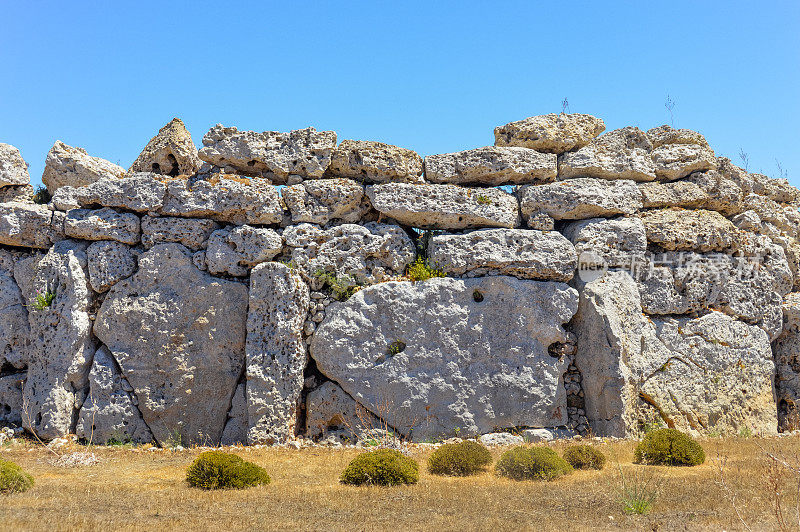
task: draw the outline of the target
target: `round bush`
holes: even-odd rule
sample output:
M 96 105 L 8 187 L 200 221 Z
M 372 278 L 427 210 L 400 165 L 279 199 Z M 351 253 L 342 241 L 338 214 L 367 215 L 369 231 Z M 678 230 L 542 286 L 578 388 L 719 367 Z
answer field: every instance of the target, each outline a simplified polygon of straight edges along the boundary
M 33 486 L 34 480 L 32 476 L 26 473 L 16 464 L 10 461 L 0 460 L 0 493 L 8 494 L 25 492 Z
M 380 449 L 364 453 L 353 459 L 341 475 L 340 480 L 343 484 L 358 485 L 366 484 L 388 486 L 404 484 L 414 484 L 418 482 L 419 476 L 418 464 L 412 459 L 403 455 L 399 451 L 388 449 Z
M 566 448 L 562 454 L 563 458 L 575 469 L 595 469 L 599 470 L 603 469 L 606 459 L 605 455 L 597 448 L 587 445 L 573 445 Z
M 551 449 L 547 447 L 517 447 L 504 452 L 495 468 L 497 474 L 516 480 L 552 480 L 573 471 L 572 466 Z
M 705 460 L 705 454 L 701 446 L 689 436 L 674 429 L 660 429 L 647 434 L 637 446 L 634 455 L 634 462 L 639 464 L 685 466 L 692 466 L 702 464 Z
M 468 440 L 460 442 L 442 445 L 428 459 L 428 469 L 431 474 L 454 476 L 467 476 L 481 472 L 492 463 L 492 455 L 486 447 L 475 441 Z
M 271 479 L 264 469 L 233 454 L 219 451 L 208 451 L 200 454 L 187 470 L 186 480 L 190 486 L 208 490 L 215 489 L 241 489 L 258 485 L 264 485 L 269 484 Z

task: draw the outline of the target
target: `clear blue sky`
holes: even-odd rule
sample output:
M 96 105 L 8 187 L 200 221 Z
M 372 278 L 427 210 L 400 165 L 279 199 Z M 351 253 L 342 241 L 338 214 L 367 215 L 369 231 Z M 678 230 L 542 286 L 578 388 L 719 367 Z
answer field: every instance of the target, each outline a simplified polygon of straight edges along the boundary
M 184 119 L 197 145 L 215 122 L 255 130 L 290 130 L 309 126 L 335 130 L 341 138 L 376 140 L 411 148 L 424 155 L 493 144 L 493 127 L 532 115 L 560 111 L 560 101 L 567 96 L 571 111 L 601 116 L 610 129 L 632 124 L 644 129 L 670 121 L 664 103 L 668 94 L 675 102 L 675 126 L 701 130 L 718 154 L 736 159 L 740 148 L 750 154 L 750 169 L 777 176 L 775 159 L 781 161 L 794 185 L 800 185 L 800 1 L 527 2 L 344 2 L 55 2 L 0 0 L 3 21 L 0 36 L 0 141 L 18 146 L 31 166 L 32 181 L 40 182 L 46 153 L 57 138 L 127 167 L 157 130 L 174 116 Z

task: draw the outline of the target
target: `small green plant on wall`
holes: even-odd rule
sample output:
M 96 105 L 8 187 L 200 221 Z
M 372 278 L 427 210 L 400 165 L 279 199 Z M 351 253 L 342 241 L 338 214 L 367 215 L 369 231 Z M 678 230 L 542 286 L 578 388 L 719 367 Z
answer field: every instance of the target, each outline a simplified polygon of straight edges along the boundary
M 56 296 L 56 293 L 53 291 L 47 290 L 43 292 L 39 291 L 38 290 L 32 301 L 31 306 L 34 310 L 41 311 L 45 309 L 50 307 Z

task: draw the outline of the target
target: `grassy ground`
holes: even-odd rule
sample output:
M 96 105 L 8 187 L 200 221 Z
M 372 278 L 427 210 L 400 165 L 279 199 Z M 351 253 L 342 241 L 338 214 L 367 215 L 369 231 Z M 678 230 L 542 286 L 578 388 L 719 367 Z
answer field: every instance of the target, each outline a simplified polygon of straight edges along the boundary
M 552 482 L 516 482 L 499 478 L 490 472 L 471 478 L 447 478 L 430 476 L 423 465 L 419 485 L 397 488 L 346 487 L 337 483 L 339 473 L 359 451 L 352 449 L 235 449 L 236 453 L 267 468 L 273 480 L 271 485 L 242 491 L 206 492 L 186 487 L 183 472 L 200 450 L 146 452 L 140 449 L 104 447 L 90 449 L 102 460 L 98 465 L 68 468 L 52 465 L 53 454 L 30 443 L 0 446 L 0 457 L 15 461 L 37 478 L 35 487 L 26 493 L 0 497 L 0 528 L 4 530 L 383 530 L 549 530 L 630 529 L 647 530 L 744 529 L 773 530 L 780 527 L 776 514 L 776 487 L 782 499 L 780 507 L 788 524 L 796 528 L 798 476 L 769 458 L 767 451 L 793 462 L 800 454 L 800 436 L 775 439 L 712 439 L 701 441 L 709 457 L 704 465 L 688 469 L 632 465 L 633 442 L 595 443 L 610 457 L 604 471 L 580 471 Z M 620 502 L 621 472 L 631 482 L 648 480 L 659 495 L 649 515 L 625 515 Z M 431 450 L 415 448 L 411 454 L 423 464 Z M 727 488 L 720 485 L 719 465 Z M 66 451 L 88 450 L 77 445 Z M 560 452 L 565 444 L 553 445 Z

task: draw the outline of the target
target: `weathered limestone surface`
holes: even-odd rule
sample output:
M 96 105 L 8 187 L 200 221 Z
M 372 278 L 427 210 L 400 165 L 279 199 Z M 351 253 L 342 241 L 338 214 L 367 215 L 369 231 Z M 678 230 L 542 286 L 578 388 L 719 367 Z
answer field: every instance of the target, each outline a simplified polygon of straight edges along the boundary
M 696 172 L 683 179 L 664 183 L 660 182 L 640 183 L 639 187 L 642 194 L 644 208 L 661 208 L 670 207 L 699 208 L 717 211 L 726 216 L 730 216 L 739 213 L 742 207 L 742 190 L 734 181 L 726 178 L 722 173 L 715 170 L 705 172 Z
M 635 258 L 643 256 L 647 250 L 647 241 L 644 225 L 639 217 L 623 217 L 614 219 L 596 218 L 570 223 L 563 229 L 563 233 L 574 245 L 577 256 L 588 258 L 590 254 L 600 258 L 610 267 L 618 267 L 629 266 Z
M 63 227 L 65 214 L 51 211 L 45 206 L 29 203 L 1 203 L 0 208 L 0 244 L 15 246 L 45 249 L 50 248 L 54 243 L 64 239 Z
M 463 188 L 452 185 L 434 185 L 391 183 L 387 184 L 367 186 L 366 192 L 375 209 L 403 224 L 421 228 L 435 228 L 451 230 L 485 227 L 502 227 L 513 228 L 518 225 L 519 215 L 516 198 L 500 189 L 490 188 Z
M 98 157 L 91 156 L 82 148 L 70 146 L 57 139 L 47 156 L 45 169 L 42 177 L 42 181 L 52 195 L 61 187 L 68 186 L 77 188 L 82 187 L 103 179 L 118 179 L 125 175 L 124 168 Z
M 36 263 L 31 265 L 30 276 L 21 285 L 24 300 L 33 302 L 38 294 L 54 294 L 52 301 L 40 309 L 30 307 L 28 317 L 30 328 L 30 343 L 28 353 L 28 370 L 24 396 L 27 413 L 22 423 L 28 430 L 34 430 L 42 438 L 49 439 L 73 433 L 78 412 L 84 400 L 88 383 L 88 376 L 95 348 L 92 339 L 89 313 L 92 297 L 87 278 L 86 244 L 65 240 L 56 244 Z
M 137 264 L 133 253 L 127 245 L 112 241 L 101 241 L 91 244 L 87 249 L 89 282 L 93 290 L 99 293 L 105 292 L 121 280 L 131 276 L 136 270 Z
M 259 265 L 253 269 L 250 279 L 250 304 L 247 322 L 246 363 L 248 414 L 248 443 L 266 443 L 284 442 L 295 434 L 299 399 L 303 385 L 303 371 L 306 365 L 306 351 L 301 331 L 308 312 L 310 300 L 308 287 L 299 275 L 283 264 L 271 262 Z
M 0 378 L 0 423 L 9 423 L 17 425 L 22 425 L 23 409 L 23 390 L 25 378 L 25 373 L 15 373 Z
M 719 312 L 711 312 L 698 318 L 689 317 L 650 319 L 642 316 L 637 285 L 626 272 L 609 272 L 603 277 L 584 286 L 581 293 L 580 308 L 571 328 L 578 336 L 577 364 L 582 374 L 587 416 L 596 435 L 628 436 L 636 434 L 644 424 L 658 418 L 668 426 L 683 430 L 704 433 L 714 430 L 735 433 L 746 427 L 755 432 L 775 433 L 777 425 L 773 396 L 774 365 L 767 336 L 761 329 L 735 320 Z
M 28 313 L 26 307 L 26 302 L 13 276 L 13 263 L 11 270 L 5 269 L 0 263 L 0 367 L 9 366 L 19 369 L 27 367 L 29 336 Z
M 203 147 L 199 152 L 200 159 L 218 167 L 229 167 L 246 175 L 261 175 L 284 182 L 290 174 L 313 178 L 321 178 L 330 164 L 333 151 L 336 146 L 336 134 L 332 131 L 317 131 L 312 127 L 287 133 L 270 131 L 261 133 L 250 131 L 239 131 L 234 127 L 227 127 L 217 124 L 203 138 Z
M 647 137 L 652 142 L 654 149 L 666 144 L 691 144 L 708 147 L 708 143 L 702 134 L 688 129 L 675 129 L 670 126 L 665 124 L 651 129 L 646 132 Z
M 191 182 L 186 179 L 178 178 L 168 181 L 167 198 L 160 212 L 167 215 L 184 217 L 205 218 L 237 224 L 277 224 L 283 219 L 283 206 L 277 189 L 267 180 L 260 178 L 243 178 L 232 175 L 221 174 L 209 180 L 198 180 Z
M 327 433 L 333 431 L 346 434 L 352 441 L 356 441 L 360 435 L 372 429 L 382 428 L 382 424 L 379 418 L 360 405 L 339 386 L 330 380 L 308 393 L 306 404 L 306 436 L 312 438 L 325 437 Z
M 285 187 L 282 191 L 282 197 L 291 215 L 292 223 L 313 223 L 323 225 L 333 221 L 352 223 L 358 222 L 370 208 L 369 203 L 364 194 L 364 186 L 350 179 L 338 178 L 319 180 L 309 180 L 299 184 Z
M 20 152 L 16 147 L 4 143 L 0 143 L 0 187 L 24 185 L 29 184 L 30 179 L 26 163 L 22 157 Z
M 244 365 L 245 329 L 249 293 L 244 285 L 212 277 L 198 270 L 192 263 L 191 253 L 180 244 L 158 244 L 141 255 L 137 274 L 112 286 L 99 311 L 94 328 L 95 336 L 107 346 L 134 390 L 144 420 L 159 443 L 178 438 L 184 443 L 219 443 L 232 397 Z
M 423 160 L 417 153 L 411 150 L 373 141 L 343 140 L 333 153 L 328 171 L 331 175 L 349 178 L 363 182 L 375 183 L 398 182 L 414 182 L 419 181 L 423 170 Z
M 797 430 L 800 426 L 800 293 L 795 292 L 788 295 L 783 304 L 783 310 L 784 320 L 782 333 L 775 343 L 773 348 L 776 367 L 776 391 L 778 419 L 781 430 Z
M 465 185 L 483 185 L 496 186 L 512 184 L 543 183 L 554 181 L 557 174 L 557 158 L 555 154 L 543 153 L 529 148 L 489 146 L 453 153 L 426 156 L 425 161 L 425 178 L 432 183 L 447 183 Z
M 160 129 L 157 135 L 152 138 L 131 166 L 127 172 L 150 172 L 172 176 L 182 175 L 190 175 L 196 173 L 201 163 L 198 157 L 196 148 L 189 133 L 184 124 L 179 118 L 174 118 L 169 123 Z
M 731 222 L 715 211 L 674 209 L 645 211 L 641 215 L 648 241 L 658 245 L 667 250 L 691 250 L 703 252 L 724 250 L 734 246 L 739 234 L 738 230 Z
M 138 212 L 156 212 L 164 202 L 166 187 L 162 177 L 157 174 L 149 173 L 134 173 L 120 179 L 102 179 L 93 183 L 67 192 L 80 206 L 93 208 L 98 206 L 118 208 Z
M 517 193 L 519 197 L 521 214 L 527 219 L 535 213 L 544 213 L 557 220 L 564 219 L 581 219 L 620 214 L 634 214 L 642 205 L 641 194 L 635 183 L 629 180 L 620 180 L 612 181 L 588 178 L 577 178 L 544 185 L 528 185 L 520 187 Z
M 282 237 L 273 229 L 244 225 L 229 229 L 223 229 L 215 231 L 210 236 L 205 256 L 208 271 L 212 274 L 225 274 L 241 277 L 247 276 L 250 269 L 259 264 L 270 260 L 282 251 Z
M 559 178 L 588 177 L 610 179 L 623 179 L 637 181 L 653 181 L 656 177 L 656 168 L 650 154 L 652 146 L 645 133 L 634 127 L 627 127 L 606 133 L 579 150 L 562 154 L 559 158 L 558 167 Z
M 651 155 L 655 168 L 655 172 L 658 179 L 670 181 L 684 177 L 696 171 L 703 171 L 710 170 L 716 167 L 716 158 L 714 152 L 709 147 L 692 144 L 666 144 L 654 149 Z
M 33 203 L 33 196 L 35 191 L 31 185 L 11 185 L 0 188 L 0 203 L 16 203 L 20 202 L 25 203 Z
M 495 128 L 495 146 L 514 146 L 530 148 L 543 152 L 554 153 L 561 153 L 583 147 L 605 130 L 604 120 L 589 115 L 581 114 L 566 114 L 562 113 L 537 116 L 514 122 Z
M 403 274 L 407 265 L 413 261 L 416 253 L 414 243 L 405 231 L 397 226 L 370 222 L 363 225 L 345 224 L 323 230 L 311 224 L 301 224 L 287 228 L 283 234 L 286 244 L 290 249 L 291 263 L 307 276 L 312 277 L 319 272 L 331 273 L 337 276 L 349 276 L 359 284 L 370 284 L 383 281 Z
M 64 231 L 67 236 L 74 238 L 88 240 L 114 240 L 122 243 L 134 245 L 140 241 L 140 218 L 132 213 L 121 213 L 109 208 L 105 207 L 101 209 L 76 209 L 68 211 L 64 223 Z
M 244 382 L 237 385 L 231 402 L 231 406 L 221 439 L 221 445 L 231 445 L 246 444 L 248 431 L 246 385 Z
M 433 236 L 428 245 L 427 254 L 430 262 L 450 275 L 474 277 L 485 275 L 509 275 L 522 279 L 568 281 L 573 277 L 577 262 L 574 246 L 558 232 L 546 232 L 522 229 L 485 229 L 462 234 L 442 234 Z
M 82 406 L 76 429 L 77 436 L 95 444 L 104 444 L 110 442 L 127 443 L 149 443 L 153 441 L 153 435 L 143 420 L 137 405 L 138 401 L 133 394 L 133 388 L 121 373 L 110 352 L 105 346 L 101 346 L 95 353 L 89 377 L 89 393 Z
M 577 309 L 577 292 L 561 283 L 517 280 L 511 277 L 497 276 L 464 280 L 437 278 L 422 282 L 388 282 L 362 289 L 344 303 L 333 303 L 313 338 L 310 349 L 320 371 L 337 381 L 348 394 L 400 432 L 416 440 L 452 435 L 457 427 L 465 435 L 481 434 L 497 427 L 528 426 L 558 426 L 566 423 L 566 395 L 561 381 L 567 361 L 548 355 L 549 345 L 567 340 L 562 324 L 568 321 Z M 424 319 L 418 312 L 425 308 Z M 508 335 L 513 328 L 518 334 Z
M 194 251 L 205 247 L 209 237 L 213 232 L 221 227 L 219 223 L 206 219 L 195 219 L 165 216 L 159 217 L 146 215 L 141 219 L 142 243 L 145 248 L 150 248 L 157 244 L 166 243 L 178 243 Z

